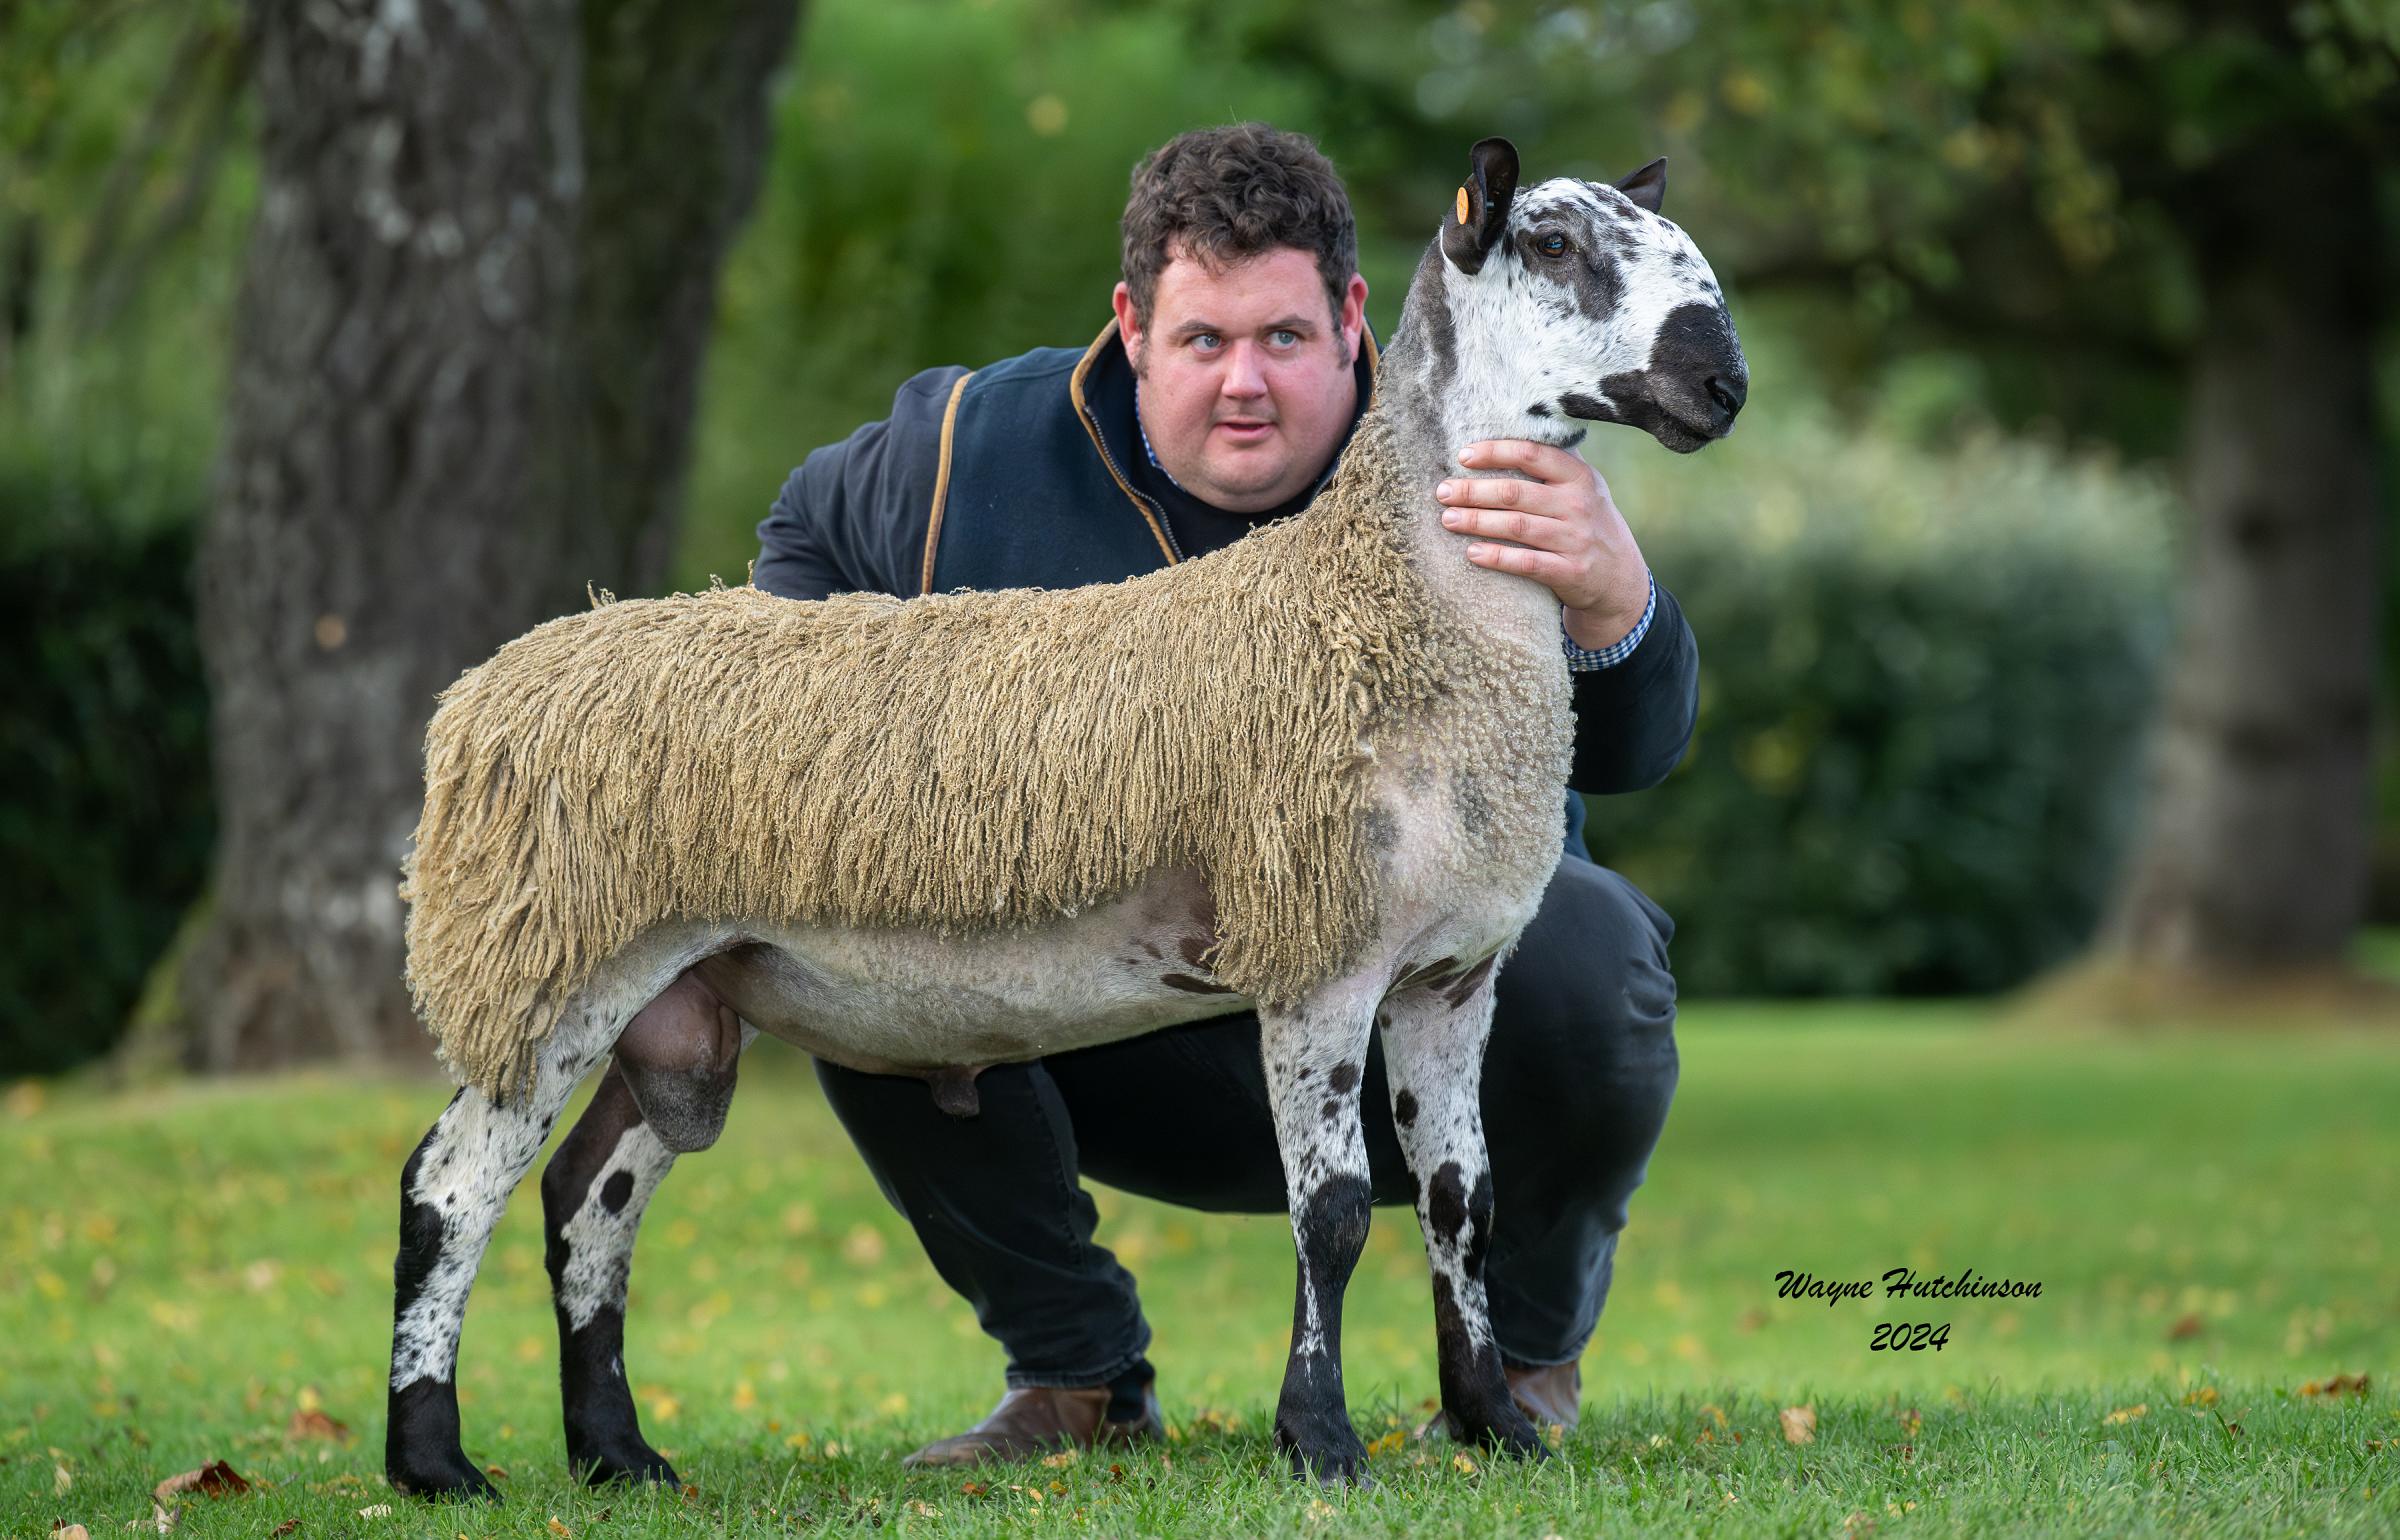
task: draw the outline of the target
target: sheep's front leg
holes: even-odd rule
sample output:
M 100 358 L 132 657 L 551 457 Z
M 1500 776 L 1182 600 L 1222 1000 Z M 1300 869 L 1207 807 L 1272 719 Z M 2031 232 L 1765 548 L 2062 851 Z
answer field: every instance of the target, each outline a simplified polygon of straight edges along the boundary
M 1370 1174 L 1357 1102 L 1371 1021 L 1371 998 L 1311 1004 L 1291 1012 L 1260 1011 L 1264 1065 L 1286 1182 L 1297 1255 L 1296 1295 L 1290 1353 L 1275 1420 L 1275 1438 L 1299 1473 L 1328 1484 L 1365 1481 L 1365 1449 L 1348 1417 L 1341 1373 L 1340 1330 L 1345 1289 L 1367 1237 L 1371 1208 Z
M 1511 1397 L 1489 1319 L 1483 1267 L 1492 1229 L 1494 1198 L 1479 1102 L 1481 1073 L 1493 1008 L 1492 967 L 1484 964 L 1458 980 L 1403 988 L 1385 1005 L 1383 1038 L 1396 1129 L 1417 1189 L 1419 1216 L 1431 1269 L 1442 1402 L 1464 1436 L 1539 1459 L 1549 1453 L 1538 1432 Z

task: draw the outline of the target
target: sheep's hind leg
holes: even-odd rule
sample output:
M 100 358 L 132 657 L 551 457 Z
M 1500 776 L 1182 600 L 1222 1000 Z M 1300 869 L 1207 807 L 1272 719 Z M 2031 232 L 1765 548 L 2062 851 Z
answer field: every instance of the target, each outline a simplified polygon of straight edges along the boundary
M 644 1208 L 676 1157 L 649 1128 L 620 1070 L 612 1065 L 588 1107 L 546 1167 L 541 1185 L 545 1219 L 545 1263 L 551 1279 L 560 1343 L 560 1374 L 566 1449 L 570 1466 L 594 1485 L 621 1478 L 680 1484 L 674 1469 L 643 1437 L 622 1362 L 624 1313 L 632 1250 Z
M 1495 1204 L 1480 1111 L 1480 1077 L 1493 1008 L 1492 968 L 1486 963 L 1461 978 L 1405 988 L 1392 996 L 1381 1019 L 1395 1126 L 1418 1193 L 1419 1216 L 1432 1275 L 1441 1401 L 1465 1437 L 1539 1459 L 1550 1451 L 1510 1393 L 1489 1318 L 1483 1270 Z
M 395 1320 L 387 1419 L 386 1474 L 395 1489 L 418 1495 L 497 1497 L 498 1492 L 462 1451 L 454 1373 L 464 1311 L 480 1261 L 510 1193 L 533 1162 L 572 1089 L 608 1047 L 591 1012 L 570 1011 L 544 1046 L 532 1087 L 520 1104 L 499 1104 L 471 1087 L 459 1091 L 409 1158 L 402 1175 L 400 1246 L 395 1265 Z
M 1296 1475 L 1313 1475 L 1322 1483 L 1366 1483 L 1366 1451 L 1348 1416 L 1342 1378 L 1340 1332 L 1345 1289 L 1367 1239 L 1372 1187 L 1357 1099 L 1371 1024 L 1372 996 L 1316 1000 L 1294 1012 L 1260 1010 L 1264 1068 L 1286 1180 L 1297 1258 L 1296 1290 L 1290 1355 L 1275 1417 L 1275 1442 L 1290 1458 Z
M 595 1486 L 618 1478 L 680 1485 L 672 1466 L 643 1437 L 624 1369 L 623 1332 L 631 1258 L 645 1207 L 679 1153 L 707 1148 L 722 1130 L 738 1055 L 754 1035 L 702 982 L 687 974 L 636 1015 L 616 1044 L 616 1057 L 590 1103 L 548 1164 L 541 1183 L 545 1220 L 545 1253 L 560 1336 L 563 1418 L 569 1465 Z

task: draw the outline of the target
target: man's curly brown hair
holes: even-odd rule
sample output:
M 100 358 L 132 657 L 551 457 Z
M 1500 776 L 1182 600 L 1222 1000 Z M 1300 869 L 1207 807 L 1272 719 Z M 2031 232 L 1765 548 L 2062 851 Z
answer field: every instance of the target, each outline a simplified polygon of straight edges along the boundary
M 1254 122 L 1184 132 L 1155 151 L 1136 166 L 1121 225 L 1123 274 L 1139 324 L 1148 327 L 1159 276 L 1175 255 L 1187 255 L 1217 270 L 1289 246 L 1314 258 L 1337 325 L 1347 284 L 1357 268 L 1355 223 L 1348 197 L 1334 167 L 1309 138 Z

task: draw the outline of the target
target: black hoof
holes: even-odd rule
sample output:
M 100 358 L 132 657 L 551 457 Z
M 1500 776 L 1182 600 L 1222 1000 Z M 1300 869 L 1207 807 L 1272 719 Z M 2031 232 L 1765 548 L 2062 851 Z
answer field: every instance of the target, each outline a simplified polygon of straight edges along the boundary
M 1552 1452 L 1541 1432 L 1511 1400 L 1499 1414 L 1481 1424 L 1453 1415 L 1456 1425 L 1466 1428 L 1465 1439 L 1498 1451 L 1538 1462 L 1549 1458 Z
M 418 1497 L 499 1500 L 499 1490 L 463 1453 L 454 1387 L 447 1380 L 418 1379 L 391 1394 L 387 1421 L 386 1476 L 393 1489 Z
M 632 1449 L 601 1454 L 583 1453 L 571 1457 L 570 1465 L 588 1485 L 598 1487 L 618 1482 L 653 1483 L 680 1489 L 684 1483 L 665 1458 L 644 1444 Z
M 454 1448 L 443 1455 L 432 1458 L 413 1456 L 406 1460 L 387 1463 L 387 1479 L 394 1489 L 411 1496 L 432 1500 L 500 1500 L 499 1489 L 458 1449 Z
M 1322 1487 L 1366 1487 L 1374 1484 L 1367 1472 L 1367 1450 L 1344 1415 L 1328 1418 L 1298 1418 L 1279 1416 L 1275 1430 L 1275 1445 L 1286 1453 L 1296 1479 L 1315 1479 Z

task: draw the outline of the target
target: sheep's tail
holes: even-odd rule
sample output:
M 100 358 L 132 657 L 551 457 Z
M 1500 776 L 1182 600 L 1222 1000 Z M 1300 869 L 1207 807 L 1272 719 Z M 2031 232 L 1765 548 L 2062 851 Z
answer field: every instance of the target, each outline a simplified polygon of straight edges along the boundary
M 499 1101 L 512 1101 L 530 1088 L 539 1046 L 556 1026 L 581 963 L 565 929 L 550 922 L 542 890 L 540 848 L 546 842 L 576 843 L 555 781 L 545 794 L 521 783 L 521 715 L 479 712 L 479 668 L 444 692 L 426 736 L 425 801 L 400 888 L 407 909 L 407 984 L 444 1064 L 456 1079 Z

